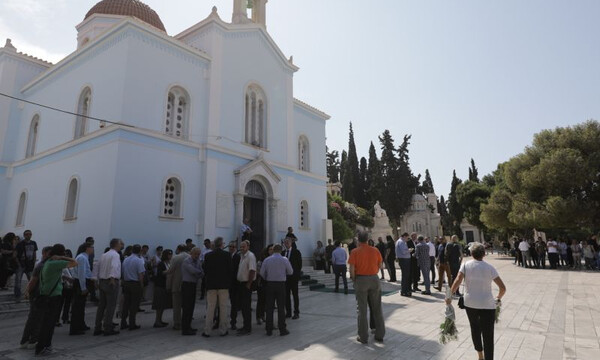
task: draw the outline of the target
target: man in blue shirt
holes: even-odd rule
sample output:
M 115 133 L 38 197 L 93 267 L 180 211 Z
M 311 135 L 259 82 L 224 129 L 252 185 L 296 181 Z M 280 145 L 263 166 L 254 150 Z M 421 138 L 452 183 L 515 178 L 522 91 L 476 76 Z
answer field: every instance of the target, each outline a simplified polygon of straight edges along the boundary
M 342 277 L 343 281 L 344 289 L 344 293 L 347 294 L 348 292 L 348 288 L 346 275 L 347 269 L 347 254 L 345 250 L 341 247 L 341 243 L 339 240 L 335 242 L 335 249 L 332 253 L 332 260 L 333 270 L 335 278 L 335 292 L 339 292 L 339 278 Z
M 123 287 L 124 301 L 121 324 L 121 329 L 129 328 L 129 330 L 136 330 L 140 328 L 140 326 L 136 324 L 136 317 L 139 307 L 143 290 L 144 275 L 146 270 L 144 260 L 141 256 L 141 246 L 137 244 L 132 247 L 132 255 L 128 257 L 124 260 L 122 265 L 124 285 Z M 126 322 L 129 316 L 129 324 Z
M 401 237 L 397 240 L 395 250 L 397 259 L 399 263 L 401 270 L 401 296 L 411 297 L 411 254 L 407 244 L 407 241 L 409 237 L 409 233 L 404 232 Z
M 280 244 L 273 245 L 273 254 L 264 260 L 261 266 L 260 273 L 261 277 L 267 281 L 266 296 L 266 332 L 268 336 L 272 336 L 273 324 L 273 314 L 275 302 L 277 300 L 278 318 L 278 327 L 281 336 L 289 335 L 289 331 L 286 328 L 285 317 L 286 278 L 293 274 L 292 266 L 286 257 L 281 256 L 282 249 Z
M 82 251 L 76 258 L 78 264 L 75 270 L 76 279 L 73 283 L 73 296 L 72 315 L 70 327 L 70 335 L 81 335 L 90 328 L 85 323 L 85 306 L 87 296 L 90 290 L 88 285 L 91 283 L 92 273 L 90 265 L 89 258 L 94 252 L 94 248 L 93 243 L 87 242 L 82 245 Z

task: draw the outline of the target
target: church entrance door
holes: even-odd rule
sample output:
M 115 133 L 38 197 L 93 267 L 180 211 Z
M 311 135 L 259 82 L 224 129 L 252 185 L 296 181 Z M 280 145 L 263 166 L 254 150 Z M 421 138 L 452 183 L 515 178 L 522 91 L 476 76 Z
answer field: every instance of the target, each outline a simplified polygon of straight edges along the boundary
M 266 210 L 265 203 L 265 191 L 261 184 L 256 181 L 250 181 L 246 186 L 244 200 L 243 217 L 249 219 L 250 223 L 249 225 L 252 230 L 252 233 L 250 237 L 250 250 L 258 257 L 265 245 L 266 225 L 266 218 L 265 214 Z

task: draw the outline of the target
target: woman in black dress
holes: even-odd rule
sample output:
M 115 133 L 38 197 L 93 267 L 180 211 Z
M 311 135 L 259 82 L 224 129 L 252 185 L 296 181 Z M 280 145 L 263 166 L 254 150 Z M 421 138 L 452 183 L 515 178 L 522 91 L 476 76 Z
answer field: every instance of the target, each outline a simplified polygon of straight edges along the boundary
M 156 328 L 161 328 L 166 326 L 169 324 L 162 321 L 162 317 L 164 310 L 172 307 L 170 299 L 171 299 L 171 293 L 166 290 L 166 272 L 170 267 L 170 263 L 172 256 L 172 251 L 167 249 L 163 251 L 160 262 L 157 266 L 157 272 L 154 278 L 154 291 L 152 308 L 157 311 L 154 326 Z

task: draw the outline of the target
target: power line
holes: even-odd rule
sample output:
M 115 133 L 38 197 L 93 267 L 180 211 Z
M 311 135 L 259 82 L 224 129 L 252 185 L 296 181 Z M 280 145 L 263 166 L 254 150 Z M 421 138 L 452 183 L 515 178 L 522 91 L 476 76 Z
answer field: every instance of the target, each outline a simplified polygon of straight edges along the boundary
M 85 118 L 96 121 L 113 124 L 132 128 L 136 128 L 135 126 L 128 124 L 120 122 L 116 122 L 104 119 L 102 119 L 64 110 L 45 105 L 27 100 L 9 95 L 8 94 L 0 93 L 0 95 L 14 100 L 21 101 L 26 103 L 44 108 L 63 113 Z

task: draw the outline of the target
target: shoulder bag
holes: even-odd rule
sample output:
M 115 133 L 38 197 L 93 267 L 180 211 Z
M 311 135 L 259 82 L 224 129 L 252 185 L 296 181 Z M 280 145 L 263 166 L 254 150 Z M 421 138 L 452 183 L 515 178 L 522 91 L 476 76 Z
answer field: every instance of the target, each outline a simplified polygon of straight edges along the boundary
M 458 306 L 460 309 L 464 309 L 466 308 L 464 302 L 464 292 L 466 277 L 466 263 L 464 268 L 465 272 L 463 275 L 463 279 L 462 286 L 463 290 L 460 297 L 459 298 L 458 302 Z

